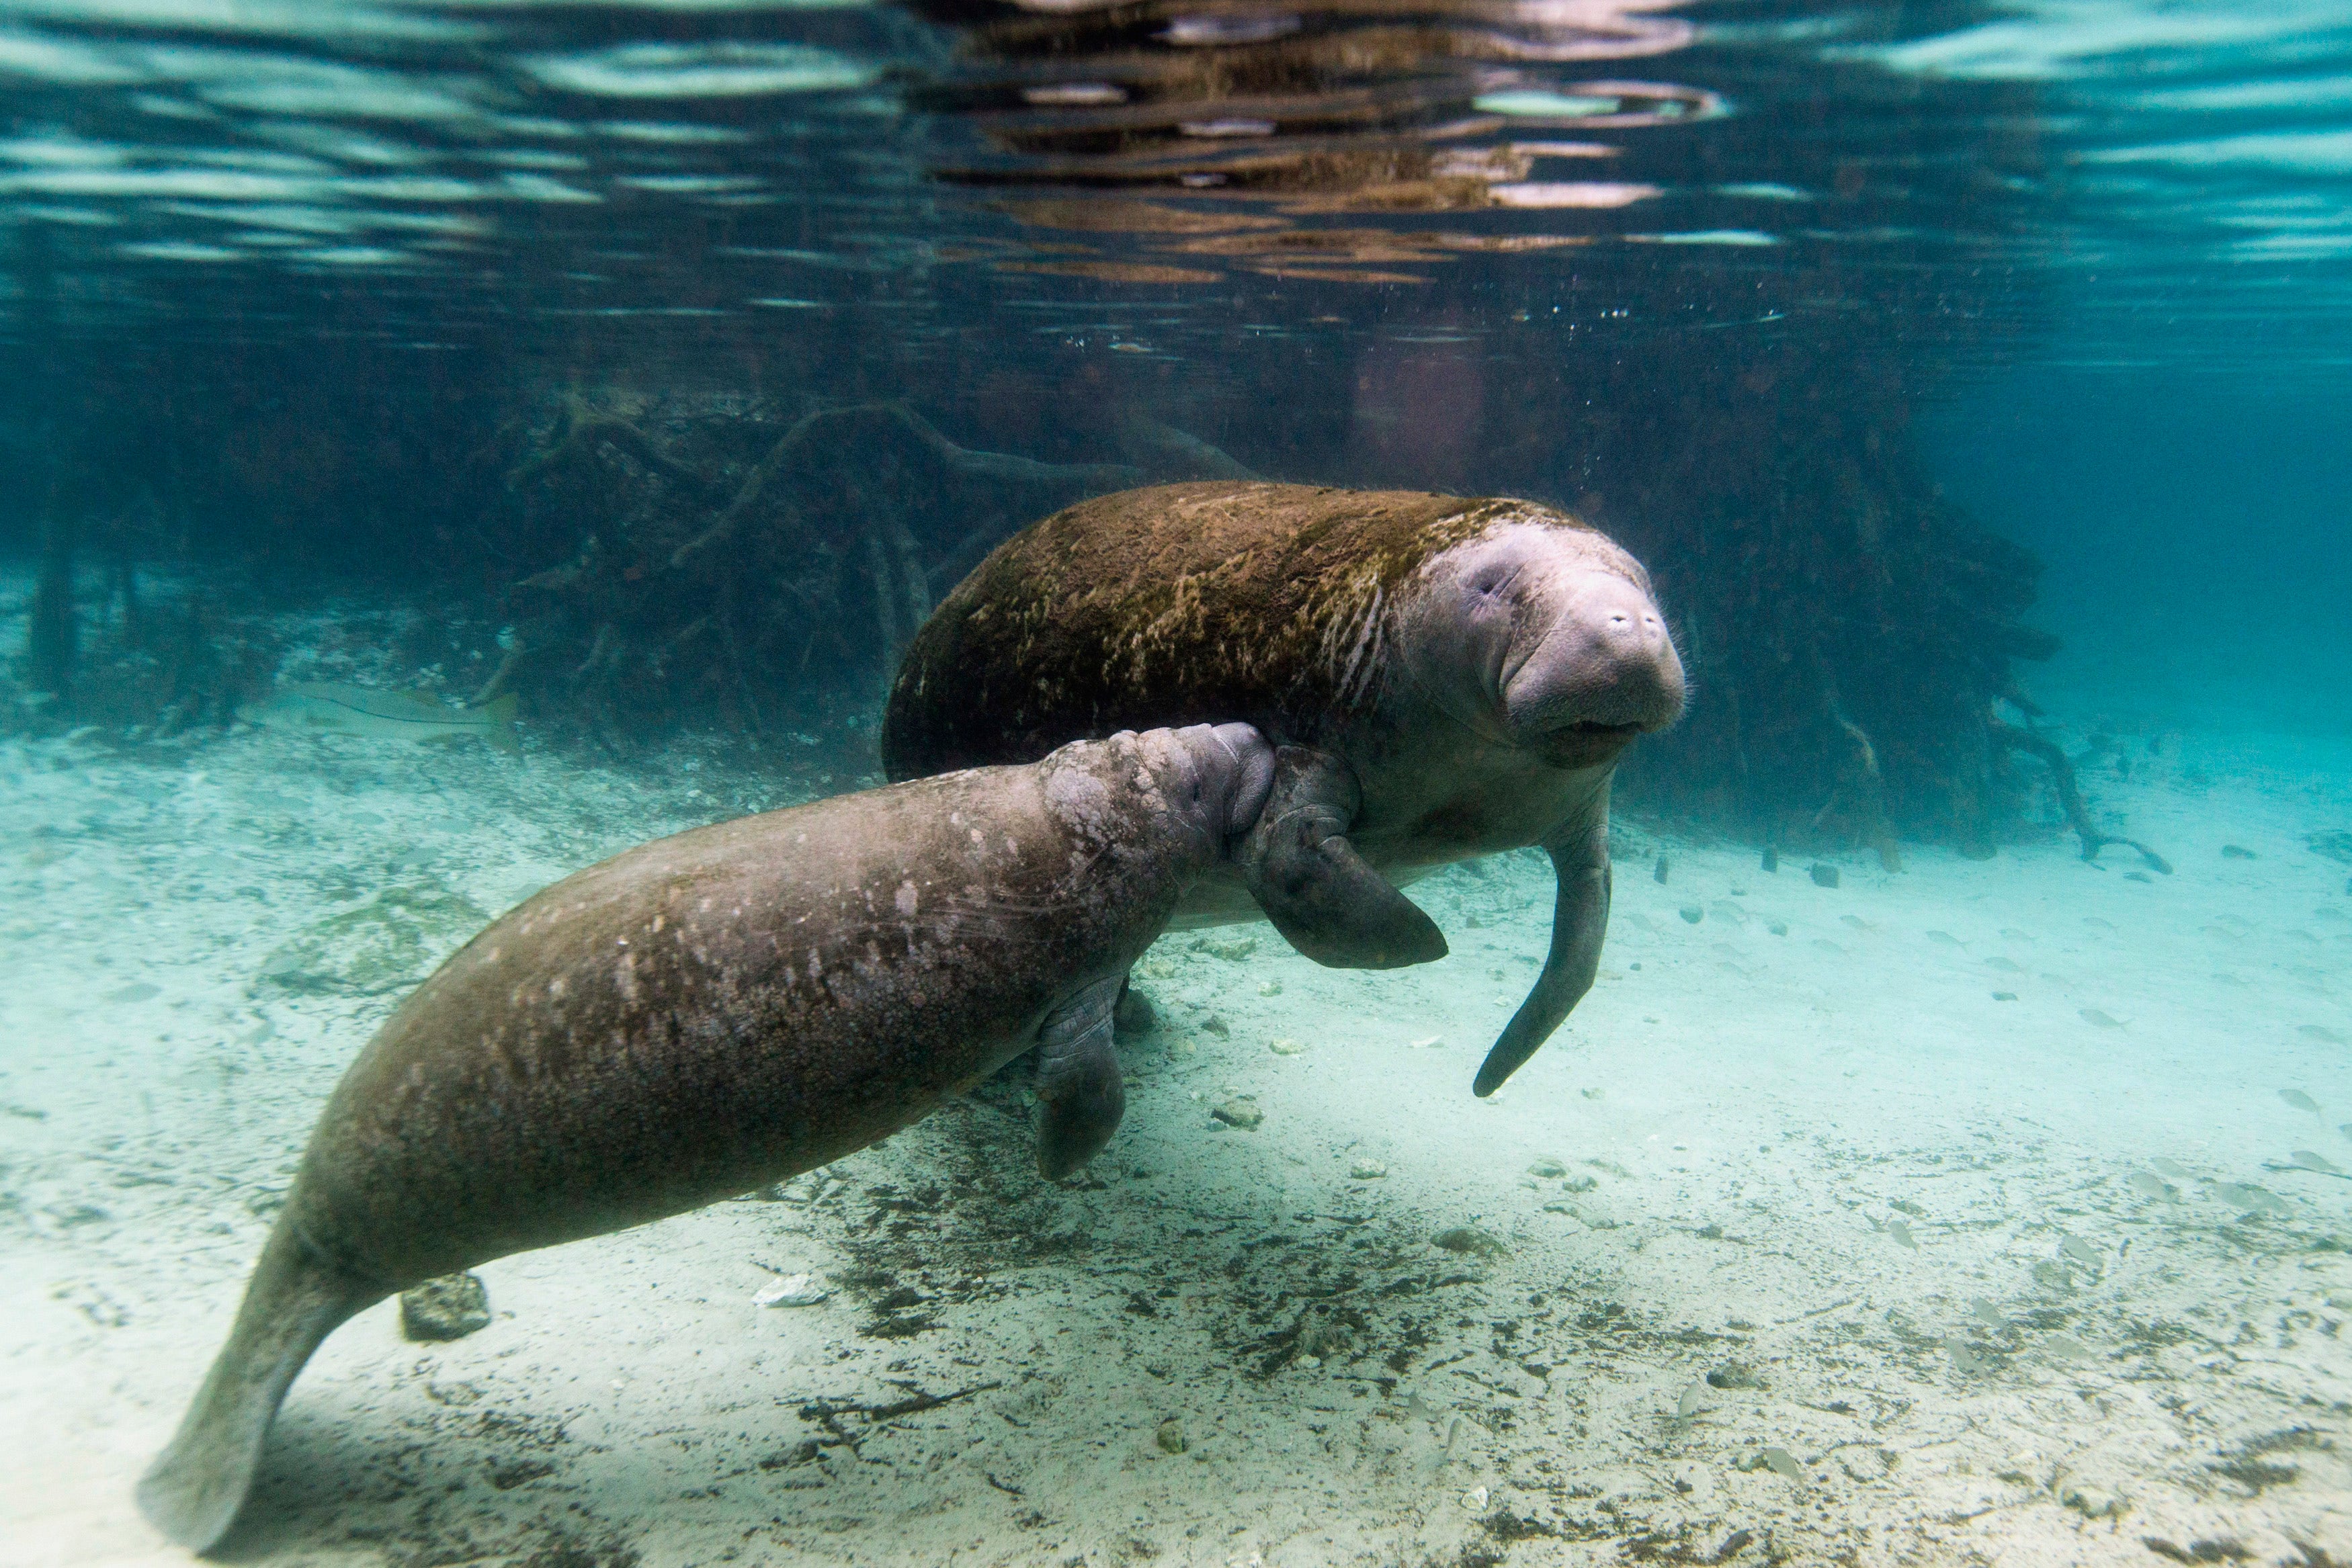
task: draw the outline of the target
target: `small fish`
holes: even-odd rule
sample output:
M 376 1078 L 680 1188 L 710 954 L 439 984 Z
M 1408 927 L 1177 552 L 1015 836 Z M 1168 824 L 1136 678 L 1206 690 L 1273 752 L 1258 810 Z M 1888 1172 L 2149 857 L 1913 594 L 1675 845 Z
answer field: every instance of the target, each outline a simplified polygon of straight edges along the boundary
M 2213 1188 L 2215 1196 L 2247 1213 L 2252 1214 L 2290 1212 L 2289 1206 L 2275 1195 L 2258 1186 L 2249 1184 L 2219 1183 Z
M 2101 1009 L 2094 1008 L 2078 1009 L 2078 1015 L 2086 1021 L 2101 1028 L 2123 1028 L 2122 1022 Z
M 1888 1221 L 1884 1228 L 1885 1232 L 1899 1245 L 1907 1249 L 1916 1249 L 1917 1243 L 1913 1238 L 1906 1221 L 1896 1219 Z
M 2090 1351 L 2078 1340 L 2068 1334 L 2055 1333 L 2042 1342 L 2043 1348 L 2054 1358 L 2064 1361 L 2077 1361 L 2088 1355 Z
M 2313 1098 L 2300 1090 L 2289 1088 L 2278 1091 L 2278 1097 L 2290 1107 L 2314 1113 L 2320 1113 L 2320 1106 Z
M 2072 1273 L 2064 1265 L 2049 1260 L 2033 1263 L 2031 1272 L 2036 1282 L 2045 1288 L 2063 1292 L 2071 1292 L 2073 1286 Z
M 2074 1237 L 2065 1237 L 2060 1242 L 2060 1250 L 2064 1256 L 2095 1270 L 2100 1266 L 2101 1259 L 2098 1251 L 2086 1243 Z
M 1875 928 L 1871 923 L 1853 915 L 1841 915 L 1841 922 L 1859 930 L 1871 930 Z
M 1957 1335 L 1946 1335 L 1945 1343 L 1957 1368 L 1964 1373 L 1972 1374 L 1982 1370 L 1986 1364 L 1984 1359 Z
M 2187 1167 L 2175 1161 L 2166 1157 L 2157 1157 L 2150 1160 L 2150 1166 L 2156 1170 L 2165 1175 L 2179 1177 L 2189 1177 L 2195 1174 Z
M 260 699 L 238 706 L 236 717 L 255 725 L 318 734 L 331 733 L 374 738 L 437 741 L 477 737 L 505 751 L 520 750 L 513 729 L 517 699 L 509 693 L 479 708 L 453 708 L 429 692 L 394 692 L 340 683 L 292 683 L 275 688 Z
M 2004 956 L 1996 956 L 1983 960 L 1986 967 L 2001 972 L 2011 973 L 2021 973 L 2022 969 L 2021 966 Z
M 1685 1390 L 1678 1400 L 1676 1413 L 1678 1418 L 1687 1420 L 1704 1406 L 1706 1390 L 1703 1385 L 1695 1384 Z
M 1950 934 L 1942 930 L 1929 929 L 1925 934 L 1928 939 L 1946 945 L 1957 946 L 1966 946 L 1960 940 Z
M 2326 1027 L 2315 1024 L 2305 1024 L 2297 1027 L 2297 1032 L 2309 1038 L 2334 1044 L 2344 1044 L 2344 1037 L 2336 1031 Z
M 1988 1326 L 1998 1329 L 2007 1327 L 2007 1320 L 1993 1302 L 1986 1298 L 1979 1296 L 1971 1299 L 1970 1314 Z
M 2084 916 L 2084 924 L 2095 927 L 2111 931 L 2118 929 L 2114 924 L 2101 917 L 2094 916 Z
M 2135 1190 L 2150 1198 L 2165 1201 L 2172 1201 L 2177 1190 L 2158 1176 L 2146 1172 L 2134 1172 L 2126 1179 L 2127 1185 Z
M 2000 928 L 2000 935 L 2005 938 L 2014 940 L 2033 940 L 2030 934 L 2016 928 Z
M 2305 1169 L 2332 1174 L 2342 1174 L 2340 1168 L 2317 1153 L 2307 1149 L 2297 1149 L 2291 1152 L 2291 1159 L 2294 1164 Z
M 1791 1480 L 1802 1479 L 1802 1469 L 1798 1461 L 1783 1448 L 1773 1446 L 1763 1448 L 1759 1458 L 1760 1463 L 1776 1474 Z

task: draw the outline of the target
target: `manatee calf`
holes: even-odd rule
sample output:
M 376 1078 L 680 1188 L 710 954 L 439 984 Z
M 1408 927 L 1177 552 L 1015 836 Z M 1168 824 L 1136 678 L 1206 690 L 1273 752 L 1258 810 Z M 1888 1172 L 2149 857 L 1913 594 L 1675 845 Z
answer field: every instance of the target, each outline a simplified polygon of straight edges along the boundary
M 400 1006 L 340 1082 L 310 1143 L 227 1341 L 176 1435 L 137 1489 L 145 1515 L 176 1541 L 202 1551 L 220 1540 L 244 1502 L 285 1390 L 328 1333 L 364 1307 L 408 1287 L 487 1260 L 674 1215 L 825 1164 L 908 1125 L 1025 1051 L 1040 1053 L 1041 1165 L 1050 1176 L 1076 1168 L 1108 1138 L 1121 1103 L 1109 1017 L 1127 969 L 1162 929 L 1192 883 L 1220 862 L 1263 808 L 1275 769 L 1272 748 L 1245 725 L 1131 733 L 1061 748 L 1034 765 L 966 771 L 703 828 L 635 849 L 550 887 L 484 929 Z
M 1592 983 L 1609 908 L 1608 791 L 1614 763 L 1630 740 L 1680 716 L 1685 675 L 1643 567 L 1607 537 L 1568 515 L 1528 501 L 1215 481 L 1150 487 L 1098 497 L 1045 518 L 998 548 L 938 608 L 908 648 L 886 712 L 881 757 L 891 779 L 1035 758 L 1067 741 L 1126 727 L 1227 719 L 1249 722 L 1279 746 L 1276 791 L 1247 846 L 1185 896 L 1179 926 L 1266 917 L 1301 951 L 1326 964 L 1381 968 L 1444 956 L 1443 935 L 1395 886 L 1457 860 L 1540 843 L 1552 856 L 1559 883 L 1549 954 L 1535 987 L 1486 1057 L 1473 1087 L 1486 1095 L 1536 1051 Z

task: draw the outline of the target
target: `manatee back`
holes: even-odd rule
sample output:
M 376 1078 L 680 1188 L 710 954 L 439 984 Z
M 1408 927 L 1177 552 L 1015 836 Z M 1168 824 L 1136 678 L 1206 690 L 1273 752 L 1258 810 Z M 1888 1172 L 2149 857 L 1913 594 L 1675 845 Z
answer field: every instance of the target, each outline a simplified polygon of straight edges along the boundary
M 1039 521 L 998 548 L 939 606 L 908 648 L 888 701 L 880 741 L 886 774 L 895 779 L 992 763 L 1031 760 L 1066 742 L 1128 729 L 1225 721 L 1249 721 L 1274 741 L 1313 740 L 1340 698 L 1353 632 L 1430 554 L 1475 534 L 1503 509 L 1528 510 L 1527 503 L 1248 482 L 1210 481 L 1137 489 L 1091 499 Z

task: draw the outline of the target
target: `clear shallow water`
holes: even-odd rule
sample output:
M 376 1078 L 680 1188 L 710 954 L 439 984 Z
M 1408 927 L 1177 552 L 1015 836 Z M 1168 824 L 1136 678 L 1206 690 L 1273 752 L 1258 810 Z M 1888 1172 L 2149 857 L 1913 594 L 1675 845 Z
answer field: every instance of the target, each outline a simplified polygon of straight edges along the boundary
M 1584 513 L 1648 560 L 1696 680 L 1685 723 L 1637 747 L 1621 781 L 1617 907 L 1596 991 L 1502 1096 L 1473 1100 L 1467 1079 L 1544 949 L 1549 875 L 1508 855 L 1415 886 L 1454 956 L 1395 976 L 1316 969 L 1262 925 L 1167 938 L 1137 970 L 1161 1023 L 1121 1041 L 1130 1101 L 1118 1142 L 1078 1184 L 1037 1182 L 1014 1083 L 766 1198 L 486 1267 L 493 1324 L 440 1348 L 404 1342 L 388 1308 L 345 1327 L 296 1386 L 239 1552 L 267 1562 L 1361 1563 L 2341 1561 L 2352 1555 L 2340 1427 L 2352 1400 L 2347 967 L 2352 904 L 2346 356 L 2352 19 L 2339 8 L 1560 6 L 0 5 L 0 1217 L 7 1562 L 167 1560 L 125 1500 L 217 1344 L 321 1098 L 397 998 L 480 923 L 564 873 L 661 833 L 877 783 L 877 694 L 914 622 L 997 539 L 1079 495 L 1207 473 L 1531 496 Z M 520 698 L 522 756 L 239 723 L 273 680 Z M 2043 767 L 1997 738 L 2022 727 L 2070 757 L 2095 822 L 2162 852 L 2084 861 Z M 773 1274 L 808 1272 L 830 1294 L 805 1310 L 752 1305 Z

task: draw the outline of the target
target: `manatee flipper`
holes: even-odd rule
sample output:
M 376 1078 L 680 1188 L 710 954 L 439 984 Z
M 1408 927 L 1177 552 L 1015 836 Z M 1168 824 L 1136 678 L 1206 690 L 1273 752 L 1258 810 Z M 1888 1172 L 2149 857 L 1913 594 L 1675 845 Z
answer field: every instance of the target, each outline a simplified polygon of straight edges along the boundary
M 1533 988 L 1491 1049 L 1474 1081 L 1474 1094 L 1487 1097 L 1536 1052 L 1591 988 L 1596 976 L 1612 894 L 1605 791 L 1597 821 L 1546 842 L 1558 879 L 1554 920 L 1547 960 Z
M 179 1544 L 203 1553 L 218 1542 L 234 1522 L 255 1480 L 269 1428 L 292 1381 L 329 1333 L 362 1309 L 391 1293 L 382 1286 L 345 1275 L 317 1256 L 290 1218 L 281 1218 L 265 1247 L 228 1339 L 172 1441 L 143 1475 L 136 1489 L 137 1504 L 149 1521 Z
M 1035 1089 L 1040 1101 L 1038 1158 L 1040 1172 L 1049 1180 L 1059 1180 L 1080 1168 L 1107 1145 L 1123 1114 L 1123 1083 L 1115 1046 L 1114 1014 L 1124 979 L 1122 975 L 1087 986 L 1050 1011 L 1041 1030 L 1037 1049 Z
M 1311 747 L 1278 747 L 1272 794 L 1235 856 L 1252 896 L 1283 936 L 1300 953 L 1328 967 L 1384 969 L 1431 961 L 1446 956 L 1447 943 L 1434 922 L 1370 865 L 1345 836 L 1360 805 L 1360 788 L 1344 762 Z

